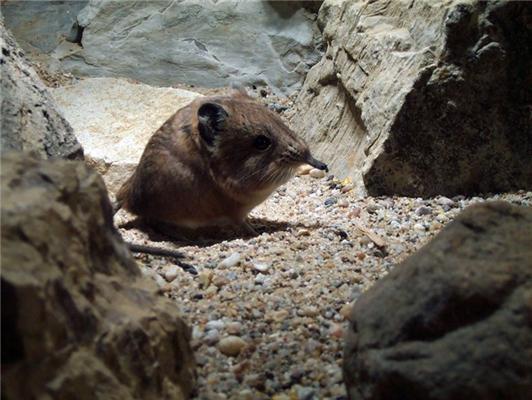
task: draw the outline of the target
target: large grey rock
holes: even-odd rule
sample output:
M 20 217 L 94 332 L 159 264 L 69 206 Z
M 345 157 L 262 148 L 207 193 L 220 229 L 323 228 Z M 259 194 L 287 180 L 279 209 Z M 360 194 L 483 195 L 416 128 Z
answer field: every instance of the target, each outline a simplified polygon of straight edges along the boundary
M 83 149 L 72 133 L 72 128 L 59 112 L 47 89 L 34 70 L 13 38 L 0 21 L 0 46 L 2 50 L 0 57 L 1 87 L 1 112 L 0 147 L 2 152 L 10 150 L 27 151 L 32 151 L 44 158 L 60 158 L 79 159 L 83 158 Z
M 193 354 L 189 344 L 191 332 L 179 314 L 175 304 L 158 293 L 155 283 L 142 275 L 113 225 L 111 208 L 102 179 L 80 162 L 40 160 L 18 152 L 12 152 L 2 156 L 1 181 L 1 217 L 2 373 L 2 399 L 184 399 L 189 397 L 195 383 Z
M 395 267 L 393 271 L 357 300 L 352 311 L 344 352 L 344 379 L 351 400 L 388 400 L 399 399 L 420 400 L 503 399 L 522 400 L 529 399 L 532 392 L 532 209 L 499 202 L 472 206 L 462 213 L 431 242 L 411 257 Z
M 88 4 L 88 0 L 35 1 L 35 0 L 10 0 L 2 2 L 1 11 L 6 24 L 20 44 L 26 50 L 30 50 L 34 49 L 46 53 L 53 51 L 65 39 L 75 41 L 77 33 L 77 16 L 82 9 Z
M 268 85 L 277 92 L 290 92 L 299 87 L 309 67 L 318 61 L 321 54 L 317 49 L 321 43 L 321 36 L 315 21 L 315 14 L 307 10 L 316 7 L 308 2 L 270 2 L 226 0 L 216 1 L 194 0 L 179 1 L 169 0 L 122 2 L 105 0 L 101 1 L 90 1 L 88 6 L 79 13 L 77 20 L 82 47 L 63 40 L 50 54 L 61 60 L 64 68 L 75 74 L 95 76 L 130 77 L 152 85 L 170 86 L 176 83 L 184 83 L 210 87 L 228 86 L 231 82 L 246 85 Z M 35 32 L 32 26 L 17 27 L 17 32 L 28 41 Z M 31 15 L 37 11 L 30 3 L 25 12 Z M 49 45 L 42 43 L 41 50 L 47 50 Z M 57 27 L 50 23 L 50 29 L 53 33 Z M 13 20 L 13 25 L 17 25 L 17 20 Z
M 133 172 L 150 137 L 170 116 L 196 98 L 200 94 L 180 89 L 155 87 L 114 78 L 85 78 L 50 90 L 60 110 L 74 129 L 74 133 L 84 147 L 86 161 L 102 175 L 109 191 L 114 194 Z
M 297 107 L 292 122 L 337 174 L 362 178 L 370 194 L 395 194 L 418 196 L 465 194 L 532 187 L 532 144 L 529 89 L 532 78 L 531 50 L 532 36 L 529 26 L 531 7 L 526 2 L 504 1 L 448 1 L 326 0 L 320 10 L 318 19 L 328 46 L 325 56 L 310 71 L 296 102 Z

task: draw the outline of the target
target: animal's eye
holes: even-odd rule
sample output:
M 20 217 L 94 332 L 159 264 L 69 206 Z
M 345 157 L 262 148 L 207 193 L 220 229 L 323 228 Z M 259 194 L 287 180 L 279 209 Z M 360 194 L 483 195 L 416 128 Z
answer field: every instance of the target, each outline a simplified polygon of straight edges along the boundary
M 268 149 L 271 145 L 271 141 L 268 137 L 263 135 L 258 135 L 254 140 L 254 145 L 257 149 L 262 151 Z

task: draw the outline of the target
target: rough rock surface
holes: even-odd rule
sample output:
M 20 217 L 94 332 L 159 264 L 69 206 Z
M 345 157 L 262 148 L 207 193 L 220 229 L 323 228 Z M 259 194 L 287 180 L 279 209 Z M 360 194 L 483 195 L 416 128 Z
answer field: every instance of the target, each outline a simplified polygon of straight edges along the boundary
M 351 399 L 471 399 L 527 399 L 532 391 L 532 338 L 531 329 L 532 301 L 532 209 L 501 202 L 495 202 L 471 207 L 462 213 L 430 243 L 397 267 L 356 302 L 350 317 L 351 321 L 344 352 L 344 379 Z
M 63 40 L 50 54 L 61 60 L 66 69 L 75 74 L 98 76 L 130 77 L 152 85 L 170 86 L 176 83 L 186 83 L 212 87 L 227 86 L 232 82 L 248 85 L 268 85 L 277 92 L 290 92 L 300 86 L 308 69 L 320 59 L 321 36 L 315 21 L 315 6 L 308 7 L 308 2 L 264 2 L 231 0 L 213 1 L 176 1 L 170 0 L 121 2 L 107 1 L 90 1 L 87 7 L 80 12 L 77 18 L 81 46 Z M 17 33 L 28 42 L 35 33 L 33 26 L 28 24 L 24 30 L 18 26 L 23 19 L 31 19 L 40 6 L 8 4 L 4 12 L 7 17 L 14 17 L 10 23 L 17 27 Z M 49 23 L 51 34 L 56 34 L 57 24 Z M 42 41 L 41 50 L 49 49 L 48 42 Z M 77 9 L 78 5 L 73 3 L 72 8 Z
M 1 151 L 16 150 L 33 151 L 43 158 L 60 158 L 79 159 L 83 158 L 83 149 L 73 134 L 70 126 L 58 111 L 46 88 L 11 35 L 0 21 L 0 46 L 2 50 L 0 57 L 1 89 L 1 111 L 0 144 Z
M 113 194 L 129 176 L 135 168 L 150 137 L 168 118 L 199 95 L 193 92 L 171 88 L 157 88 L 142 84 L 136 84 L 122 79 L 108 78 L 88 78 L 50 90 L 63 114 L 74 129 L 74 133 L 84 148 L 87 161 L 103 176 L 109 191 Z
M 323 59 L 310 70 L 296 103 L 297 109 L 292 117 L 292 123 L 311 143 L 319 148 L 318 156 L 328 161 L 336 174 L 362 177 L 370 195 L 395 194 L 419 196 L 467 194 L 532 187 L 532 152 L 530 116 L 532 71 L 531 32 L 528 26 L 531 14 L 529 5 L 524 2 L 500 1 L 414 1 L 344 1 L 326 0 L 320 10 L 318 21 L 328 47 Z
M 190 395 L 195 381 L 193 356 L 189 343 L 191 332 L 180 316 L 175 304 L 158 295 L 155 283 L 143 277 L 112 223 L 111 208 L 101 178 L 81 163 L 66 161 L 41 161 L 16 152 L 3 155 L 1 176 L 2 194 L 1 271 L 2 321 L 2 398 L 17 399 L 44 398 L 67 399 L 184 399 Z
M 37 49 L 43 52 L 48 53 L 54 50 L 65 39 L 75 41 L 77 29 L 75 27 L 77 20 L 77 16 L 82 9 L 88 4 L 88 0 L 69 0 L 55 1 L 51 4 L 47 1 L 21 0 L 4 0 L 1 5 L 2 13 L 5 19 L 5 23 L 24 49 Z

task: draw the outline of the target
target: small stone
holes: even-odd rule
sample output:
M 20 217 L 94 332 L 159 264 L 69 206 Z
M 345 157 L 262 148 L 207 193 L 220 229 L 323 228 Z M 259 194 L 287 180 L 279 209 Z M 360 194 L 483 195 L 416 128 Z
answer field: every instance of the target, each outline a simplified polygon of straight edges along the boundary
M 229 268 L 237 265 L 240 261 L 241 256 L 238 252 L 234 252 L 219 263 L 218 266 L 220 268 Z
M 341 339 L 342 338 L 344 334 L 344 330 L 342 325 L 337 323 L 333 323 L 329 329 L 329 334 L 333 337 L 339 339 Z
M 207 323 L 205 326 L 205 331 L 213 330 L 214 329 L 219 330 L 219 331 L 223 329 L 225 325 L 223 321 L 219 319 L 217 320 L 212 320 L 208 322 Z
M 242 325 L 240 322 L 231 322 L 226 324 L 226 332 L 230 335 L 234 335 L 238 336 L 241 334 L 243 326 Z
M 212 280 L 213 276 L 213 272 L 211 271 L 203 271 L 198 274 L 198 282 L 200 287 L 204 289 L 208 288 Z
M 227 356 L 237 356 L 243 349 L 248 344 L 244 340 L 237 336 L 227 336 L 219 341 L 218 348 L 220 352 Z
M 219 342 L 220 340 L 220 335 L 218 330 L 217 329 L 213 329 L 206 332 L 203 338 L 203 340 L 207 345 L 212 346 Z
M 368 206 L 367 204 L 366 210 L 368 213 L 372 213 L 372 214 L 377 212 L 377 211 L 380 207 L 376 204 L 369 204 Z
M 299 167 L 296 173 L 296 174 L 301 176 L 304 175 L 308 175 L 309 173 L 313 168 L 313 167 L 307 164 L 303 165 L 304 166 Z
M 254 282 L 256 283 L 254 284 L 258 284 L 260 285 L 264 284 L 264 283 L 266 279 L 266 275 L 259 273 L 255 278 Z
M 315 398 L 315 390 L 311 387 L 304 387 L 300 386 L 296 388 L 297 398 L 297 400 L 311 400 Z
M 415 224 L 414 224 L 413 228 L 416 230 L 421 231 L 425 231 L 425 226 L 423 224 L 417 223 Z
M 348 213 L 349 218 L 356 218 L 360 216 L 361 212 L 361 208 L 357 207 L 355 207 L 350 211 L 349 215 Z
M 165 277 L 166 281 L 171 282 L 176 279 L 181 269 L 176 266 L 171 266 L 166 270 L 164 274 L 164 279 Z
M 309 236 L 310 235 L 310 231 L 308 229 L 302 228 L 297 231 L 296 236 L 301 237 Z
M 432 209 L 428 207 L 424 206 L 421 206 L 415 210 L 415 214 L 419 216 L 428 215 L 432 214 Z
M 341 190 L 342 193 L 346 193 L 350 191 L 354 188 L 354 185 L 350 184 L 347 184 L 343 186 Z
M 318 315 L 319 313 L 319 311 L 317 307 L 313 306 L 305 306 L 300 310 L 301 312 L 301 316 L 314 317 Z
M 258 272 L 263 273 L 268 273 L 268 272 L 270 268 L 269 264 L 263 263 L 253 263 L 253 269 Z
M 456 203 L 452 200 L 444 196 L 442 196 L 436 200 L 437 204 L 438 204 L 442 206 L 454 207 Z
M 217 275 L 212 279 L 212 282 L 215 286 L 219 288 L 224 286 L 228 284 L 229 282 L 229 281 L 225 276 Z
M 204 292 L 205 296 L 209 298 L 213 296 L 218 293 L 218 288 L 215 286 L 212 285 Z
M 342 198 L 343 199 L 338 200 L 337 205 L 340 207 L 344 208 L 348 207 L 349 203 L 346 199 Z
M 327 198 L 324 203 L 326 207 L 327 206 L 330 206 L 336 203 L 337 201 L 338 200 L 334 197 L 329 197 L 331 198 Z
M 309 175 L 312 177 L 317 179 L 324 178 L 326 174 L 325 171 L 314 168 L 309 171 Z

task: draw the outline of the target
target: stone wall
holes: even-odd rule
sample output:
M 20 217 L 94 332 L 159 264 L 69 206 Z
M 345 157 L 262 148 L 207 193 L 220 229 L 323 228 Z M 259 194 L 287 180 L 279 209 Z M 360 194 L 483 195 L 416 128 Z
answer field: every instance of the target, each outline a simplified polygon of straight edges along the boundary
M 90 1 L 80 12 L 80 2 L 61 2 L 60 12 L 43 11 L 41 2 L 8 2 L 2 6 L 8 27 L 13 29 L 21 43 L 34 47 L 61 61 L 63 69 L 79 75 L 123 77 L 133 78 L 152 85 L 171 86 L 177 83 L 184 83 L 210 87 L 228 86 L 232 83 L 271 87 L 276 93 L 290 93 L 300 86 L 308 69 L 320 59 L 321 36 L 315 21 L 316 4 L 312 2 L 240 1 L 233 0 L 211 1 L 202 0 L 176 1 L 167 0 L 124 2 L 106 1 Z M 72 15 L 76 15 L 74 27 L 68 25 Z

